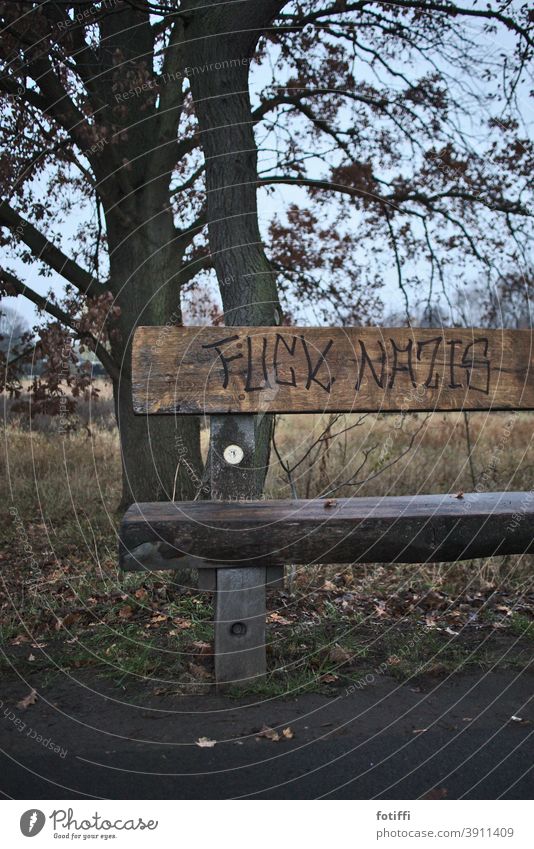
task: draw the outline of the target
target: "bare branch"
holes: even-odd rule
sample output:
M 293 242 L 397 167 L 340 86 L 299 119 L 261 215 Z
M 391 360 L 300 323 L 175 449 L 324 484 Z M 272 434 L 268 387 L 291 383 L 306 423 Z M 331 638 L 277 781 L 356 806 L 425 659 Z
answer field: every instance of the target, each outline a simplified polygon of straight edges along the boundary
M 75 332 L 79 339 L 89 339 L 96 354 L 112 379 L 119 379 L 120 371 L 112 356 L 101 342 L 93 335 L 84 331 L 80 331 L 75 320 L 47 298 L 37 293 L 21 281 L 14 275 L 5 269 L 0 268 L 0 280 L 4 282 L 10 290 L 27 298 L 39 308 Z
M 69 258 L 58 248 L 54 245 L 30 222 L 25 219 L 5 201 L 0 203 L 0 226 L 6 226 L 29 247 L 35 257 L 41 260 L 88 296 L 96 296 L 105 290 L 102 283 L 95 278 L 73 260 Z

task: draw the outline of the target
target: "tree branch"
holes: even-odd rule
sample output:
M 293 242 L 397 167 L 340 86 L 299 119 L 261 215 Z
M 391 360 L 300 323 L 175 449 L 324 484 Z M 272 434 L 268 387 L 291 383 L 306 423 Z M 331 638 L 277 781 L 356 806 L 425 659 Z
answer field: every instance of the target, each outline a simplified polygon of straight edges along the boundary
M 59 307 L 47 298 L 35 292 L 6 269 L 0 268 L 0 280 L 7 284 L 8 289 L 12 290 L 17 294 L 27 298 L 41 310 L 46 312 L 61 323 L 73 330 L 79 339 L 90 339 L 96 355 L 112 379 L 119 379 L 120 371 L 112 356 L 98 339 L 90 333 L 80 331 L 75 321 Z
M 82 292 L 90 297 L 105 291 L 104 285 L 88 272 L 67 256 L 30 223 L 11 207 L 7 202 L 3 201 L 0 205 L 0 226 L 6 226 L 28 246 L 36 258 L 41 260 L 75 286 Z

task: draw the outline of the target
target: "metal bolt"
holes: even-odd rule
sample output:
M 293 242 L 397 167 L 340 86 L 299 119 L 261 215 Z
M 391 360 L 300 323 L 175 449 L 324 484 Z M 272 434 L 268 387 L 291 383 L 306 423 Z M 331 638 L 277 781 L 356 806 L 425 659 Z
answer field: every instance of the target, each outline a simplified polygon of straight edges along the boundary
M 243 449 L 237 445 L 233 444 L 227 446 L 224 451 L 223 455 L 226 462 L 233 465 L 238 464 L 243 460 L 244 454 Z
M 247 628 L 246 624 L 242 622 L 236 622 L 231 625 L 230 631 L 232 635 L 241 636 L 246 634 Z

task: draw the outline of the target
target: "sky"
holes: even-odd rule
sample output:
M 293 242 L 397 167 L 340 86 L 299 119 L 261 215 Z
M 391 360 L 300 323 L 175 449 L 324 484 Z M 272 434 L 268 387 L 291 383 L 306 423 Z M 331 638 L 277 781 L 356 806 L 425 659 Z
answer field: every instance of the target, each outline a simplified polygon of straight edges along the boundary
M 261 230 L 265 234 L 274 214 L 283 218 L 283 212 L 289 203 L 302 201 L 305 196 L 304 191 L 285 186 L 276 186 L 273 195 L 267 195 L 261 190 L 258 195 L 259 205 L 259 217 Z M 44 295 L 51 288 L 57 293 L 62 293 L 64 282 L 60 276 L 54 273 L 47 277 L 38 276 L 38 265 L 27 265 L 10 258 L 5 264 L 10 267 L 37 292 Z M 398 286 L 394 261 L 392 256 L 390 274 L 386 271 L 383 280 L 382 296 L 389 312 L 402 312 L 404 305 L 403 296 Z M 71 215 L 61 228 L 61 246 L 69 256 L 70 250 L 70 243 L 75 233 L 86 219 L 81 209 Z M 37 321 L 37 310 L 31 302 L 24 298 L 4 298 L 4 303 L 9 304 L 32 325 Z M 261 67 L 251 74 L 251 93 L 253 101 L 258 93 L 270 80 L 266 68 Z M 36 198 L 46 197 L 45 180 L 41 178 L 35 189 Z M 505 45 L 497 41 L 491 48 L 497 53 Z M 311 309 L 306 323 L 318 323 Z

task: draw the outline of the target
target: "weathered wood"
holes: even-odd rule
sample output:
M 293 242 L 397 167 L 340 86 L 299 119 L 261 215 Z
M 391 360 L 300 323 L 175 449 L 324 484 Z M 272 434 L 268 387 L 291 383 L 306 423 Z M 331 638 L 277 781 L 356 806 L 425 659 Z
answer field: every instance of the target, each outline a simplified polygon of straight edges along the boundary
M 218 686 L 250 680 L 266 673 L 265 626 L 266 615 L 265 568 L 252 563 L 248 568 L 244 563 L 242 569 L 224 568 L 226 564 L 217 563 L 218 568 L 209 570 L 215 577 L 215 676 Z M 209 463 L 212 504 L 217 507 L 217 501 L 233 497 L 252 498 L 261 491 L 261 478 L 256 467 L 255 417 L 212 416 L 210 420 L 210 436 Z M 209 534 L 209 523 L 204 529 Z
M 214 327 L 138 327 L 135 334 L 132 357 L 134 410 L 138 413 L 217 413 L 436 410 L 534 409 L 534 336 L 531 330 L 372 328 Z
M 154 565 L 155 569 L 180 567 L 184 553 L 199 559 L 196 565 L 216 568 L 266 566 L 278 563 L 313 564 L 320 563 L 395 562 L 417 563 L 534 552 L 534 491 L 494 493 L 467 493 L 461 498 L 451 495 L 427 495 L 375 498 L 337 499 L 331 507 L 322 499 L 266 501 L 155 503 L 133 505 L 125 515 L 121 529 L 122 544 L 133 554 L 138 547 L 158 542 L 165 545 L 169 558 L 162 568 L 160 558 Z M 125 566 L 135 568 L 135 558 Z M 173 548 L 177 556 L 173 561 Z

